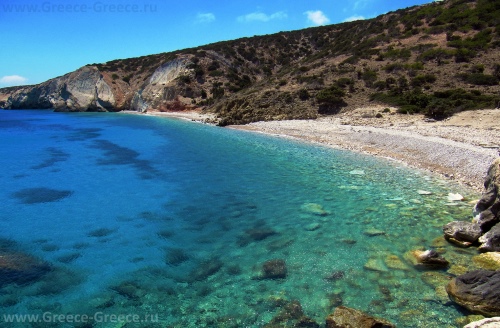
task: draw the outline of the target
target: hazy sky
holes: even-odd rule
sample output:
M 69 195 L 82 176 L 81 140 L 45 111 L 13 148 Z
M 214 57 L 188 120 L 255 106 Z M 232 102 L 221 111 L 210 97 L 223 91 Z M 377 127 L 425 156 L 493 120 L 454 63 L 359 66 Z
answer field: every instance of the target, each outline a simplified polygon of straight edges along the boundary
M 0 87 L 25 84 L 35 84 L 69 72 L 90 63 L 100 63 L 115 59 L 133 57 L 170 51 L 248 36 L 269 34 L 315 26 L 339 23 L 350 20 L 371 18 L 390 11 L 431 2 L 432 0 L 321 0 L 298 1 L 290 0 L 238 0 L 228 1 L 206 0 L 146 0 L 141 2 L 134 0 L 52 0 L 46 1 L 0 0 Z

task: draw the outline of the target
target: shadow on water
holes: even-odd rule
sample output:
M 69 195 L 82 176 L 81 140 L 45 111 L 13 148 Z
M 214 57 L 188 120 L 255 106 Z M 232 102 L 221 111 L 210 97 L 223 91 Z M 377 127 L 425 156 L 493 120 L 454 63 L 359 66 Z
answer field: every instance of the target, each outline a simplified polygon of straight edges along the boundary
M 69 154 L 59 149 L 52 147 L 50 147 L 45 150 L 48 154 L 48 158 L 39 164 L 31 167 L 31 168 L 36 170 L 45 168 L 50 167 L 54 165 L 59 162 L 63 162 L 67 160 L 70 156 Z

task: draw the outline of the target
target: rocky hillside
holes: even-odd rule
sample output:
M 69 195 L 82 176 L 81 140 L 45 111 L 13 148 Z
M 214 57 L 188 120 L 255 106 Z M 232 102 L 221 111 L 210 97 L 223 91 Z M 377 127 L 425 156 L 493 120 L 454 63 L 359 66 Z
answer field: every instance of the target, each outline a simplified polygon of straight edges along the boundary
M 24 108 L 53 108 L 59 111 L 117 111 L 126 109 L 141 111 L 173 111 L 196 109 L 217 113 L 221 124 L 241 124 L 253 121 L 304 118 L 313 118 L 323 114 L 332 114 L 373 103 L 397 106 L 402 114 L 419 112 L 438 119 L 462 110 L 497 107 L 500 102 L 500 1 L 474 0 L 447 0 L 388 13 L 373 19 L 221 42 L 174 52 L 88 65 L 76 71 L 34 86 L 15 87 L 0 89 L 0 107 L 13 109 Z

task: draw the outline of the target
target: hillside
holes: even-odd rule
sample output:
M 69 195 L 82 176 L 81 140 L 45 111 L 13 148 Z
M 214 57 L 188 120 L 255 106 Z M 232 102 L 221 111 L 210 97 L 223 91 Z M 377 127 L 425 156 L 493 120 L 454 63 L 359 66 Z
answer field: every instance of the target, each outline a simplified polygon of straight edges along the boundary
M 59 111 L 116 111 L 127 109 L 142 111 L 174 111 L 190 109 L 199 109 L 217 114 L 221 125 L 247 123 L 252 121 L 309 118 L 346 111 L 372 103 L 398 107 L 401 113 L 420 113 L 439 119 L 463 110 L 483 108 L 496 108 L 500 101 L 500 1 L 471 0 L 448 0 L 391 12 L 373 19 L 221 42 L 174 52 L 88 65 L 76 71 L 34 86 L 17 87 L 0 89 L 0 108 L 53 108 Z

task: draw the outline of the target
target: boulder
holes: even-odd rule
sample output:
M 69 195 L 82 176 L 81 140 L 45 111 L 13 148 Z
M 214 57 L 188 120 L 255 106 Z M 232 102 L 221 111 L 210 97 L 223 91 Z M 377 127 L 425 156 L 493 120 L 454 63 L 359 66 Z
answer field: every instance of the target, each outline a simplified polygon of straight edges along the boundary
M 361 311 L 343 306 L 340 306 L 335 309 L 335 311 L 326 318 L 326 328 L 350 328 L 354 327 L 359 328 L 392 328 L 396 326 L 387 321 L 383 319 L 373 317 Z
M 491 165 L 484 183 L 485 191 L 480 199 L 474 208 L 475 220 L 480 226 L 483 232 L 487 232 L 491 227 L 500 222 L 500 197 L 499 193 L 500 185 L 500 158 L 497 158 Z
M 481 227 L 476 223 L 467 222 L 463 221 L 454 221 L 444 225 L 443 230 L 445 239 L 455 244 L 462 246 L 469 246 L 478 240 L 482 233 Z
M 496 252 L 500 251 L 500 223 L 497 223 L 492 229 L 478 239 L 481 244 L 479 247 L 479 250 L 485 252 Z
M 500 317 L 495 317 L 491 318 L 487 318 L 477 321 L 468 324 L 463 328 L 493 328 L 500 327 Z
M 475 270 L 452 279 L 446 287 L 446 290 L 451 300 L 467 309 L 473 313 L 480 314 L 487 316 L 500 316 L 500 271 L 480 270 Z
M 415 268 L 420 269 L 437 269 L 446 268 L 449 266 L 449 262 L 443 257 L 433 250 L 424 250 L 426 251 L 418 250 L 413 250 L 405 254 L 405 258 L 411 263 L 413 264 Z

